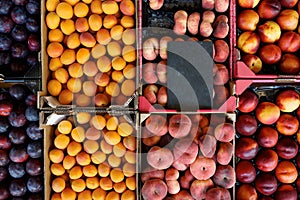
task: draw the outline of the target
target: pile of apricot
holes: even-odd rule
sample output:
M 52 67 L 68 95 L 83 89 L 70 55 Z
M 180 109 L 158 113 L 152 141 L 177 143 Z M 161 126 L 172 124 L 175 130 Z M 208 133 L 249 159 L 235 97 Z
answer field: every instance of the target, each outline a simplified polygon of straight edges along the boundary
M 47 88 L 49 94 L 57 97 L 60 104 L 75 104 L 79 106 L 86 106 L 95 105 L 100 107 L 112 104 L 123 104 L 135 91 L 135 70 L 136 52 L 135 41 L 136 33 L 134 29 L 135 23 L 135 6 L 132 0 L 108 0 L 104 1 L 96 0 L 66 0 L 62 1 L 56 0 L 46 0 L 46 7 L 47 11 L 45 22 L 48 28 L 48 40 L 46 51 L 49 57 L 48 67 L 51 73 Z
M 53 145 L 48 154 L 50 161 L 50 170 L 52 175 L 51 182 L 52 193 L 51 200 L 74 200 L 107 199 L 112 200 L 119 199 L 134 200 L 136 195 L 135 191 L 136 187 L 136 152 L 136 137 L 134 137 L 135 131 L 134 127 L 123 118 L 119 118 L 107 115 L 95 115 L 93 116 L 89 113 L 78 113 L 76 117 L 61 121 L 57 126 L 54 133 Z

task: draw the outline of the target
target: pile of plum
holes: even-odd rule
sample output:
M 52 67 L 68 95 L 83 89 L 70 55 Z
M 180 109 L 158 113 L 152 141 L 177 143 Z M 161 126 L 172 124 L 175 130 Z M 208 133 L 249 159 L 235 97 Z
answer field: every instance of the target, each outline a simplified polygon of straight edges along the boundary
M 43 196 L 43 181 L 42 140 L 43 136 L 39 128 L 38 121 L 38 111 L 36 107 L 37 99 L 36 95 L 30 93 L 26 87 L 17 83 L 11 87 L 8 91 L 0 90 L 0 200 L 7 199 L 16 199 L 41 200 Z
M 37 65 L 38 61 L 38 53 L 41 47 L 39 35 L 40 35 L 39 19 L 40 15 L 40 2 L 37 0 L 0 0 L 0 66 L 4 66 L 6 71 L 8 70 L 15 75 L 24 75 L 27 70 L 32 66 Z

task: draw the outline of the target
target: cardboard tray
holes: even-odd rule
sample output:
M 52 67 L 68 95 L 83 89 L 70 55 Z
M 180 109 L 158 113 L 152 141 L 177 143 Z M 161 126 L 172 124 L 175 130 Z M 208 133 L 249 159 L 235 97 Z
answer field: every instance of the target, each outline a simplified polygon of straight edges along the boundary
M 50 125 L 41 125 L 41 129 L 42 127 L 44 131 L 44 182 L 44 198 L 45 200 L 49 200 L 51 199 L 51 195 L 53 192 L 51 188 L 51 182 L 53 178 L 53 176 L 50 171 L 51 162 L 48 155 L 49 151 L 53 148 L 53 142 L 55 129 L 56 125 L 48 126 Z M 137 125 L 138 125 L 137 121 L 139 116 L 137 114 L 133 114 L 128 118 L 124 118 L 129 120 L 128 122 L 134 124 L 132 124 L 135 129 L 137 129 Z M 75 116 L 73 115 L 64 115 L 64 117 L 60 119 L 57 119 L 57 123 L 56 124 L 63 120 L 64 119 L 71 119 Z M 135 191 L 137 196 L 138 196 L 139 192 L 139 188 L 137 187 Z M 137 150 L 139 149 L 138 145 L 139 143 L 137 137 Z M 136 183 L 138 183 L 138 176 L 136 176 Z M 136 158 L 136 162 L 138 162 L 138 153 Z
M 209 114 L 205 113 L 185 112 L 172 112 L 174 113 L 168 112 L 160 112 L 158 113 L 145 113 L 140 115 L 140 125 L 138 130 L 139 134 L 140 142 L 139 146 L 140 148 L 139 152 L 143 152 L 139 154 L 138 170 L 139 169 L 140 169 L 144 170 L 147 165 L 146 156 L 147 155 L 145 155 L 147 151 L 145 148 L 145 146 L 142 142 L 142 137 L 143 139 L 142 132 L 142 127 L 145 128 L 145 122 L 147 118 L 153 115 L 161 115 L 164 117 L 168 118 L 173 115 L 178 114 L 185 114 L 190 116 L 197 115 L 204 115 L 208 117 L 208 119 L 214 119 L 212 118 L 217 117 L 224 118 L 222 122 L 232 123 L 234 127 L 235 124 L 236 116 L 234 113 L 217 113 Z M 176 139 L 172 140 L 168 140 L 168 142 L 166 145 L 172 152 L 172 146 L 173 146 Z M 235 152 L 233 151 L 232 159 L 230 163 L 228 164 L 231 165 L 235 170 Z M 235 184 L 232 189 L 228 189 L 230 193 L 233 200 L 235 199 Z M 142 171 L 139 171 L 139 185 L 140 191 L 143 185 L 141 181 L 141 177 Z M 233 145 L 235 151 L 235 139 L 231 141 Z M 139 198 L 137 199 L 143 199 L 141 194 L 139 194 Z M 185 172 L 180 172 L 180 176 L 181 174 Z
M 257 74 L 256 74 L 250 70 L 248 66 L 241 60 L 243 53 L 238 49 L 237 44 L 237 42 L 239 35 L 243 32 L 237 28 L 237 17 L 239 12 L 244 9 L 240 7 L 239 6 L 236 0 L 231 0 L 232 4 L 234 5 L 230 15 L 231 17 L 231 24 L 232 36 L 231 40 L 232 54 L 232 78 L 235 79 L 280 79 L 285 80 L 288 82 L 296 78 L 299 79 L 300 75 L 299 74 L 295 75 L 287 75 L 283 74 L 276 70 L 276 69 L 279 64 L 269 65 L 263 65 L 262 71 Z M 296 51 L 298 52 L 293 53 L 293 54 L 298 56 L 298 58 L 300 54 L 300 50 Z M 259 22 L 258 26 L 268 20 L 263 20 Z M 257 10 L 258 5 L 255 9 L 253 10 Z M 296 6 L 293 8 L 296 9 Z M 276 20 L 274 19 L 269 19 L 272 20 Z
M 47 99 L 48 97 L 47 84 L 49 80 L 51 73 L 48 67 L 49 60 L 50 60 L 46 50 L 47 49 L 48 39 L 48 29 L 45 20 L 45 18 L 48 12 L 46 9 L 45 4 L 46 6 L 46 0 L 41 0 L 41 39 L 42 37 L 41 45 L 41 49 L 42 55 L 41 53 L 42 71 L 42 76 L 41 91 L 38 92 L 38 100 L 39 98 L 38 108 L 42 109 L 44 108 L 48 109 L 52 107 L 48 105 L 47 104 L 48 100 Z M 123 106 L 128 108 L 137 109 L 137 102 L 138 104 L 136 97 L 139 86 L 139 75 L 138 77 L 139 71 L 138 65 L 139 61 L 139 52 L 137 49 L 136 71 L 136 76 L 134 80 L 136 84 L 136 92 L 130 97 L 128 97 L 128 101 L 123 105 L 116 105 L 118 106 Z M 136 12 L 135 16 L 136 20 L 136 27 L 138 27 L 138 14 L 139 2 L 135 0 L 135 6 Z M 111 104 L 106 107 L 95 107 L 96 110 L 103 110 L 110 109 Z M 138 30 L 137 28 L 135 29 L 136 33 L 136 38 L 138 38 Z M 139 45 L 136 42 L 135 46 Z M 54 97 L 52 98 L 56 99 L 58 98 Z M 71 108 L 74 105 L 70 105 Z M 90 108 L 89 106 L 88 109 Z
M 157 11 L 151 10 L 146 0 L 140 0 L 141 2 L 139 9 L 139 45 L 140 57 L 139 61 L 140 73 L 140 82 L 141 88 L 139 98 L 139 110 L 142 112 L 175 112 L 176 110 L 167 108 L 167 107 L 162 108 L 162 107 L 157 108 L 153 107 L 143 95 L 143 87 L 145 84 L 143 81 L 142 68 L 143 64 L 147 61 L 142 57 L 142 44 L 144 40 L 154 35 L 164 36 L 165 35 L 170 35 L 170 31 L 161 29 L 162 27 L 172 29 L 174 22 L 173 16 L 176 11 L 181 9 L 185 9 L 188 13 L 192 13 L 194 11 L 202 12 L 201 5 L 199 1 L 191 0 L 181 1 L 171 0 L 165 1 L 163 7 Z M 230 54 L 227 60 L 224 64 L 228 67 L 229 74 L 230 80 L 232 77 L 232 69 L 233 51 L 234 47 L 232 41 L 234 33 L 233 28 L 235 21 L 231 14 L 235 11 L 235 0 L 230 0 L 229 10 L 223 14 L 227 15 L 229 20 L 229 35 L 225 39 L 229 46 L 230 50 Z M 201 108 L 196 111 L 198 112 L 234 112 L 236 103 L 235 104 L 236 100 L 234 96 L 230 96 L 220 107 L 216 107 L 211 109 Z M 232 84 L 228 83 L 226 85 L 230 92 L 230 95 L 233 95 Z M 158 58 L 153 62 L 157 63 L 162 59 Z M 215 40 L 215 38 L 211 37 L 209 39 Z M 187 36 L 194 37 L 191 35 L 187 34 Z M 198 37 L 200 40 L 205 38 Z

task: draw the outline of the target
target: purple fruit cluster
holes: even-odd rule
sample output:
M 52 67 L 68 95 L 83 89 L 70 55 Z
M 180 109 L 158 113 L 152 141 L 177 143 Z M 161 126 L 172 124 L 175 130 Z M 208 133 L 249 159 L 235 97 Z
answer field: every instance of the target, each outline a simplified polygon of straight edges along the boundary
M 42 140 L 43 136 L 38 124 L 38 111 L 36 107 L 37 99 L 36 95 L 30 93 L 24 85 L 16 84 L 11 87 L 8 91 L 0 91 L 0 200 L 9 199 L 19 199 L 43 200 L 43 162 L 42 157 L 43 151 Z M 20 0 L 13 2 L 21 2 Z
M 40 13 L 40 0 L 0 0 L 0 66 L 5 68 L 15 75 L 23 75 L 30 67 L 38 64 L 38 53 L 41 47 L 40 40 L 40 19 L 39 21 Z

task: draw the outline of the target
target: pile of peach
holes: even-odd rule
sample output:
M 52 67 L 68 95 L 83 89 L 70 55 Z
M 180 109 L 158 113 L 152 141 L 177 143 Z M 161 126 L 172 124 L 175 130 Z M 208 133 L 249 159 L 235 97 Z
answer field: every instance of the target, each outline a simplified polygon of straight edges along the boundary
M 210 115 L 210 121 L 206 116 L 198 114 L 194 115 L 176 114 L 167 117 L 162 115 L 152 115 L 145 121 L 145 126 L 142 130 L 142 156 L 142 163 L 148 163 L 144 167 L 141 175 L 142 187 L 141 192 L 143 199 L 167 199 L 180 200 L 185 199 L 189 200 L 198 199 L 204 199 L 208 200 L 217 199 L 231 199 L 231 195 L 228 189 L 232 188 L 235 183 L 235 171 L 231 165 L 233 153 L 233 147 L 232 143 L 235 133 L 232 123 L 226 122 L 225 115 Z
M 134 29 L 135 25 L 135 6 L 133 0 L 108 0 L 104 1 L 98 0 L 67 0 L 63 1 L 55 0 L 47 0 L 46 5 L 47 13 L 45 21 L 48 28 L 48 42 L 46 50 L 50 59 L 48 65 L 51 73 L 47 88 L 50 95 L 57 96 L 60 104 L 75 104 L 81 106 L 88 106 L 93 105 L 100 106 L 106 106 L 112 104 L 123 104 L 136 90 L 135 78 L 136 60 L 136 49 L 135 45 L 136 33 Z
M 51 162 L 50 169 L 52 175 L 51 182 L 51 187 L 52 191 L 51 200 L 76 200 L 107 199 L 112 200 L 123 199 L 134 200 L 136 195 L 135 191 L 136 189 L 136 138 L 132 135 L 136 133 L 133 127 L 121 117 L 118 118 L 107 115 L 98 115 L 92 116 L 88 113 L 77 113 L 75 121 L 71 119 L 61 121 L 55 130 L 53 145 L 49 152 L 49 158 Z
M 255 1 L 237 0 L 241 11 L 238 15 L 237 20 L 237 28 L 243 32 L 238 37 L 237 45 L 243 53 L 242 60 L 254 73 L 258 73 L 263 69 L 271 68 L 269 65 L 276 66 L 276 71 L 280 73 L 293 75 L 300 73 L 300 60 L 299 56 L 300 40 L 300 26 L 299 22 L 300 6 L 300 2 L 297 0 L 253 0 Z
M 236 166 L 236 177 L 238 182 L 240 182 L 236 195 L 237 199 L 271 199 L 266 196 L 272 196 L 279 200 L 287 199 L 292 200 L 298 199 L 297 192 L 300 192 L 300 178 L 298 178 L 298 170 L 300 167 L 300 154 L 298 154 L 299 145 L 300 141 L 299 128 L 300 111 L 299 107 L 300 103 L 300 97 L 298 92 L 292 88 L 279 90 L 275 95 L 274 102 L 266 101 L 260 101 L 255 92 L 249 89 L 244 92 L 239 98 L 239 104 L 238 108 L 241 113 L 238 115 L 236 123 L 236 130 L 239 136 L 237 140 L 235 153 L 239 160 Z

